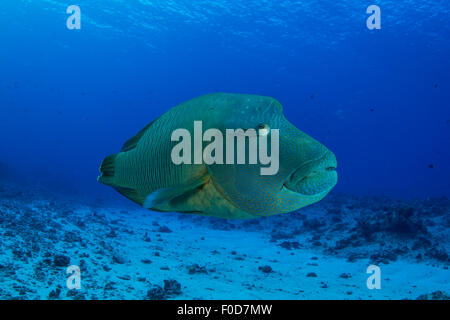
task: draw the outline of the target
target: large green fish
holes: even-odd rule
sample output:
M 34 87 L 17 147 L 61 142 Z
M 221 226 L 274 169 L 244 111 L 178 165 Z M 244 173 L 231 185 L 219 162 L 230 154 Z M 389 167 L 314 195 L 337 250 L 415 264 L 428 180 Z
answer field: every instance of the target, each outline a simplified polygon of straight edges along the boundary
M 192 99 L 173 108 L 148 125 L 122 147 L 121 152 L 105 158 L 100 169 L 99 181 L 114 188 L 123 195 L 137 203 L 151 210 L 201 214 L 230 219 L 244 219 L 290 212 L 314 203 L 324 198 L 337 182 L 337 163 L 335 155 L 324 146 L 295 127 L 284 117 L 281 104 L 274 98 L 252 95 L 217 93 Z M 204 164 L 175 164 L 172 157 L 172 151 L 177 144 L 171 137 L 175 130 L 183 128 L 194 134 L 194 121 L 202 121 L 203 132 L 214 127 L 226 136 L 228 129 L 256 129 L 258 133 L 265 132 L 269 138 L 273 129 L 278 129 L 279 137 L 279 167 L 275 175 L 261 175 L 261 168 L 268 166 L 261 164 Z

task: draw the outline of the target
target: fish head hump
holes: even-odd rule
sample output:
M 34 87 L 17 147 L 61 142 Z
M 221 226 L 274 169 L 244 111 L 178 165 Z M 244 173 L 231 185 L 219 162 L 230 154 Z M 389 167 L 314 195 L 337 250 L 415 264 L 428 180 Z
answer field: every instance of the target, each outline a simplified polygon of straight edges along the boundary
M 224 135 L 224 140 L 235 138 L 233 164 L 213 164 L 208 166 L 212 181 L 216 187 L 234 206 L 256 217 L 289 212 L 293 211 L 321 200 L 337 184 L 337 174 L 335 170 L 337 163 L 335 155 L 323 145 L 297 128 L 285 118 L 281 104 L 275 99 L 268 97 L 245 95 L 225 95 L 220 98 L 227 100 L 216 119 L 215 126 L 220 128 Z M 262 174 L 262 169 L 269 166 L 258 161 L 255 165 L 250 163 L 250 146 L 252 137 L 245 136 L 247 144 L 244 164 L 238 164 L 238 150 L 236 137 L 238 129 L 242 129 L 241 134 L 249 129 L 255 129 L 257 135 L 252 138 L 258 140 L 261 134 L 267 134 L 267 152 L 272 153 L 274 129 L 278 131 L 278 143 L 279 161 L 277 170 L 275 174 Z M 234 130 L 232 138 L 227 130 Z M 224 150 L 226 159 L 228 150 Z

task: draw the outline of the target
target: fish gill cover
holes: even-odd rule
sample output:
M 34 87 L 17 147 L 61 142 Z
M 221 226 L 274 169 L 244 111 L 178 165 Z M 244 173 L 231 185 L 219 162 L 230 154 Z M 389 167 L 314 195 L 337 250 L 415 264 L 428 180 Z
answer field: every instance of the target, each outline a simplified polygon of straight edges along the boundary
M 67 1 L 3 0 L 0 12 L 0 242 L 0 299 L 216 299 L 220 298 L 291 299 L 399 299 L 403 298 L 448 299 L 449 285 L 450 147 L 450 40 L 449 1 L 270 1 L 192 0 L 76 1 L 80 12 L 80 29 L 68 28 L 73 11 Z M 127 140 L 175 106 L 193 98 L 218 92 L 274 97 L 283 107 L 283 114 L 295 127 L 333 151 L 338 161 L 339 182 L 326 198 L 296 212 L 246 221 L 219 219 L 194 215 L 147 211 L 129 202 L 96 181 L 101 160 L 118 151 Z M 382 289 L 366 287 L 368 265 L 380 267 Z M 299 184 L 311 171 L 295 180 L 283 180 L 279 185 L 308 193 L 308 183 Z M 371 4 L 381 9 L 380 29 L 367 27 Z M 72 265 L 71 274 L 81 276 L 81 288 L 68 284 L 67 266 Z M 245 189 L 220 195 L 236 204 Z M 247 179 L 238 185 L 261 190 Z M 145 203 L 128 189 L 120 192 Z M 265 122 L 255 122 L 253 126 L 274 129 Z M 179 199 L 177 191 L 169 197 Z

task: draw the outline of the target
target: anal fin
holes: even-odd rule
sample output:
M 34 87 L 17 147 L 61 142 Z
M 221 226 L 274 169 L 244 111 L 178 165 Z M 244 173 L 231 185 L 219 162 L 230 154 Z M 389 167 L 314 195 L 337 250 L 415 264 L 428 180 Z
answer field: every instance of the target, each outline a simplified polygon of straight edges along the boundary
M 129 188 L 114 186 L 113 187 L 114 189 L 124 196 L 131 200 L 140 205 L 143 205 L 145 200 L 145 197 L 141 196 L 136 190 Z

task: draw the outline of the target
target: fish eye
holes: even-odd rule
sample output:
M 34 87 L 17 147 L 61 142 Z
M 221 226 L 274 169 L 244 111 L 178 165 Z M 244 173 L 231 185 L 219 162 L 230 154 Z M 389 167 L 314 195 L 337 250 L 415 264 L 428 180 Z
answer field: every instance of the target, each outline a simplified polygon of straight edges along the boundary
M 264 124 L 262 123 L 257 126 L 257 127 L 260 135 L 265 136 L 267 136 L 269 134 L 270 130 L 270 126 L 268 124 Z

